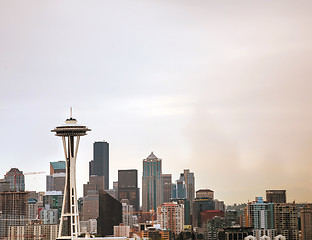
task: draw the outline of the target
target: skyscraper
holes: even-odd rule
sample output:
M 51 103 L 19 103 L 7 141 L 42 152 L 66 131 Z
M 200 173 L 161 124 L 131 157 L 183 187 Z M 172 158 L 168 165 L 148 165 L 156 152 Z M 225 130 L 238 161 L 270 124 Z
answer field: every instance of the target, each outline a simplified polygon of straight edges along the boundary
M 118 200 L 120 201 L 123 199 L 128 199 L 129 201 L 129 205 L 133 205 L 135 211 L 139 211 L 139 190 L 137 182 L 138 182 L 137 174 L 137 170 L 135 169 L 130 169 L 128 170 L 118 170 Z
M 142 188 L 142 208 L 143 212 L 146 212 L 152 209 L 156 211 L 157 207 L 163 202 L 162 183 L 162 161 L 161 159 L 156 157 L 152 152 L 147 158 L 143 160 L 143 165 Z
M 256 197 L 256 200 L 247 204 L 246 218 L 247 220 L 246 221 L 248 225 L 248 227 L 253 227 L 253 235 L 259 239 L 259 236 L 266 235 L 270 237 L 275 236 L 276 234 L 275 226 L 274 221 L 274 203 L 272 203 L 264 202 L 262 197 Z
M 23 171 L 19 171 L 19 169 L 15 168 L 11 168 L 10 171 L 8 171 L 4 177 L 5 181 L 10 182 L 10 191 L 16 192 L 25 191 L 25 184 Z
M 172 175 L 170 174 L 162 174 L 163 190 L 163 200 L 164 204 L 166 202 L 170 202 L 171 197 L 172 183 Z
M 104 176 L 104 184 L 105 188 L 103 189 L 109 189 L 109 143 L 108 143 L 104 141 L 100 141 L 98 142 L 94 142 L 93 147 L 93 160 L 89 162 L 89 176 L 93 175 L 100 176 Z
M 287 239 L 298 240 L 299 238 L 299 234 L 298 211 L 297 207 L 295 203 L 275 203 L 274 206 L 275 224 L 275 228 L 278 236 L 279 234 L 283 235 Z
M 184 169 L 184 179 L 186 190 L 186 196 L 187 200 L 189 200 L 192 206 L 192 203 L 195 197 L 195 179 L 194 174 L 192 171 L 191 173 L 189 169 Z

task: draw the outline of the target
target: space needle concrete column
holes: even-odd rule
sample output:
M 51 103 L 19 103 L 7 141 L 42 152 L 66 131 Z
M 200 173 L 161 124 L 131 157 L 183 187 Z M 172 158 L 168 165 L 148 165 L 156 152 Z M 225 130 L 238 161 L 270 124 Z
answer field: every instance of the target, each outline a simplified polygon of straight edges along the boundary
M 64 125 L 55 128 L 50 132 L 55 132 L 55 135 L 62 137 L 64 151 L 65 155 L 66 163 L 66 176 L 64 192 L 62 209 L 60 222 L 58 235 L 58 239 L 76 239 L 80 234 L 79 216 L 78 209 L 77 201 L 76 182 L 76 160 L 80 137 L 86 135 L 86 131 L 92 131 L 85 126 L 78 125 L 77 120 L 71 117 L 66 120 Z

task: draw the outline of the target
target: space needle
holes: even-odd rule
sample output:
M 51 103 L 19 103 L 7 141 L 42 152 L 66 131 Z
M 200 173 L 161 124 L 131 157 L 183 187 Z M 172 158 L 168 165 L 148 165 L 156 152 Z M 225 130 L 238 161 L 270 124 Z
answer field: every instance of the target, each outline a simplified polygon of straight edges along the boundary
M 56 136 L 62 137 L 64 151 L 65 155 L 66 163 L 66 176 L 62 209 L 60 222 L 58 235 L 58 239 L 76 239 L 80 234 L 80 229 L 78 207 L 77 202 L 76 179 L 76 160 L 80 137 L 86 135 L 88 131 L 92 131 L 85 126 L 78 125 L 76 119 L 72 118 L 72 108 L 70 111 L 70 118 L 66 120 L 64 125 L 55 127 L 51 132 L 55 132 Z

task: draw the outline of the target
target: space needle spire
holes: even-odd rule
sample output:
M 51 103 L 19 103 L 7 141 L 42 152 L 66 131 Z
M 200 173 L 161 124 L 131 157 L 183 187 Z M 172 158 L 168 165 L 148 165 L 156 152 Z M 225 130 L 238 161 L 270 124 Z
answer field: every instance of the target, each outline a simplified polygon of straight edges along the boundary
M 72 117 L 72 108 L 70 108 L 70 118 L 65 120 L 65 124 L 56 127 L 50 132 L 55 132 L 56 136 L 62 137 L 64 151 L 65 155 L 66 163 L 66 176 L 62 209 L 60 222 L 58 235 L 58 239 L 76 239 L 80 234 L 80 229 L 78 207 L 77 202 L 76 179 L 76 161 L 80 137 L 86 135 L 88 131 L 92 131 L 85 126 L 78 125 L 77 120 Z

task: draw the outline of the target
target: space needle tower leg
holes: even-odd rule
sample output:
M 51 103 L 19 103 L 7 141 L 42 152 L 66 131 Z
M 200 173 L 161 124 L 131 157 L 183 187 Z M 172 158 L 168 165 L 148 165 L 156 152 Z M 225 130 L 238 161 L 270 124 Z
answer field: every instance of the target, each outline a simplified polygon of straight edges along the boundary
M 80 234 L 79 216 L 78 209 L 77 201 L 76 182 L 76 160 L 80 138 L 80 136 L 84 136 L 89 129 L 85 126 L 78 125 L 76 119 L 70 118 L 65 121 L 65 125 L 57 127 L 51 131 L 56 133 L 56 136 L 61 136 L 63 141 L 63 146 L 65 155 L 66 163 L 66 176 L 62 209 L 60 222 L 58 235 L 58 239 L 76 239 Z M 76 138 L 76 144 L 74 143 Z

